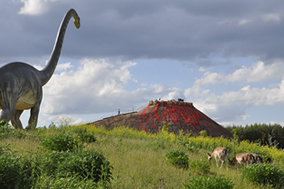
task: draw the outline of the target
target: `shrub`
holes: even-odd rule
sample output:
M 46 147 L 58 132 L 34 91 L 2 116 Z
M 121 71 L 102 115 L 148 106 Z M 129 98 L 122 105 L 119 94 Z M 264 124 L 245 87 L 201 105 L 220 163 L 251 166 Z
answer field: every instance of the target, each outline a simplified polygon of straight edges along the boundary
M 78 137 L 77 139 L 71 135 L 60 133 L 62 134 L 58 134 L 46 137 L 42 140 L 41 145 L 50 150 L 63 151 L 72 151 L 80 149 L 83 147 L 79 142 Z
M 0 186 L 4 188 L 15 188 L 20 181 L 20 172 L 19 157 L 15 157 L 9 154 L 4 155 L 0 156 Z
M 199 149 L 193 146 L 186 145 L 186 149 L 190 152 L 198 152 L 199 150 Z
M 112 167 L 102 154 L 94 151 L 90 151 L 70 152 L 63 152 L 53 151 L 48 153 L 43 157 L 41 161 L 42 169 L 45 170 L 47 175 L 58 175 L 63 178 L 69 177 L 72 175 L 76 175 L 82 180 L 86 179 L 90 179 L 98 183 L 101 179 L 109 183 L 111 178 L 112 179 L 111 175 L 111 171 Z
M 205 130 L 203 130 L 199 132 L 200 136 L 205 137 L 207 136 L 207 131 Z
M 31 188 L 31 186 L 34 180 L 35 180 L 35 176 L 33 174 L 35 167 L 33 163 L 30 158 L 26 157 L 17 156 L 12 153 L 6 153 L 0 156 L 0 176 L 1 174 L 0 181 L 0 188 Z
M 171 164 L 179 168 L 187 169 L 189 165 L 189 162 L 188 157 L 185 153 L 184 151 L 178 150 L 173 150 L 168 152 L 167 151 L 166 156 L 169 160 Z
M 34 188 L 46 189 L 55 188 L 93 188 L 97 188 L 95 183 L 91 180 L 80 180 L 78 177 L 72 176 L 64 178 L 60 177 L 56 177 L 45 175 L 41 175 L 36 181 L 33 187 Z
M 192 160 L 190 164 L 190 166 L 191 170 L 199 174 L 205 175 L 203 174 L 208 174 L 210 170 L 210 166 L 209 162 L 201 159 L 197 159 L 199 160 Z
M 242 172 L 242 178 L 259 184 L 262 184 L 267 185 L 265 184 L 271 185 L 274 187 L 278 187 L 280 188 L 284 186 L 284 172 L 279 168 L 273 165 L 264 163 L 265 164 L 254 164 L 250 166 L 243 169 Z
M 0 123 L 0 138 L 6 138 L 14 131 L 12 130 L 16 130 L 12 127 L 14 126 L 12 126 L 3 120 L 1 120 Z
M 93 134 L 87 133 L 81 133 L 79 136 L 81 141 L 87 143 L 95 142 L 96 140 L 95 136 Z
M 192 176 L 189 181 L 183 184 L 185 189 L 233 189 L 234 185 L 231 179 L 226 178 L 222 177 L 208 176 Z

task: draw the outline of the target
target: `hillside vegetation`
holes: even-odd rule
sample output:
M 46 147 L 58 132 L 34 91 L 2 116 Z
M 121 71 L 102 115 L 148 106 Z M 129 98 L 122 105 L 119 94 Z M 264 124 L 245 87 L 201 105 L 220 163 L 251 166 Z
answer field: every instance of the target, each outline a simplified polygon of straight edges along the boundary
M 7 188 L 119 188 L 123 189 L 130 188 L 170 188 L 174 189 L 181 188 L 246 188 L 250 189 L 278 187 L 283 187 L 284 173 L 283 175 L 284 152 L 274 147 L 262 146 L 257 143 L 251 143 L 247 141 L 238 142 L 236 135 L 234 140 L 229 140 L 221 137 L 217 138 L 207 137 L 205 132 L 202 136 L 190 137 L 182 134 L 176 135 L 168 132 L 166 127 L 158 134 L 150 134 L 123 127 L 107 130 L 104 126 L 96 127 L 92 125 L 84 125 L 70 126 L 65 124 L 48 128 L 40 128 L 30 131 L 16 130 L 6 124 L 2 124 L 0 128 L 0 186 Z M 235 166 L 229 166 L 227 171 L 225 164 L 222 169 L 216 168 L 215 160 L 207 161 L 207 152 L 212 152 L 214 147 L 222 146 L 228 149 L 231 160 L 235 153 L 246 152 L 252 152 L 261 155 L 266 163 L 259 165 L 255 165 L 237 170 Z
M 276 146 L 279 148 L 283 149 L 284 147 L 284 129 L 281 125 L 277 124 L 258 124 L 256 123 L 254 124 L 242 126 L 241 125 L 237 126 L 235 125 L 226 127 L 226 129 L 232 132 L 232 133 L 236 133 L 240 140 L 249 140 L 250 142 L 254 142 L 259 143 L 262 145 Z

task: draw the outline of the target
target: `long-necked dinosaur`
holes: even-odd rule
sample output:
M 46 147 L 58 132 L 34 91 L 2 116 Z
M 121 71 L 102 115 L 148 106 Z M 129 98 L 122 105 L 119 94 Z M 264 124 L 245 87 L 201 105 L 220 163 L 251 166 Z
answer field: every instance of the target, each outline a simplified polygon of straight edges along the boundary
M 20 62 L 12 62 L 0 67 L 0 120 L 4 120 L 7 122 L 11 121 L 12 125 L 17 129 L 23 129 L 22 122 L 21 124 L 20 117 L 24 110 L 30 109 L 30 116 L 28 124 L 27 129 L 35 128 L 37 124 L 39 111 L 42 98 L 42 88 L 50 79 L 53 74 L 58 62 L 65 34 L 69 20 L 73 17 L 76 28 L 80 28 L 80 19 L 78 15 L 74 9 L 70 9 L 66 14 L 63 19 L 60 26 L 51 56 L 47 64 L 44 69 L 38 70 L 30 65 Z

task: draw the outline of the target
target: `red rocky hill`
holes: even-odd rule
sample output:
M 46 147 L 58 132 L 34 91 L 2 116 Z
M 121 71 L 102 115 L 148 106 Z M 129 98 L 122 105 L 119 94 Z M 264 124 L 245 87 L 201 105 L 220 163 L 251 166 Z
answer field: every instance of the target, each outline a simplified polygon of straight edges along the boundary
M 206 130 L 208 135 L 215 137 L 222 136 L 226 138 L 233 138 L 233 134 L 200 111 L 194 107 L 192 103 L 185 102 L 171 101 L 159 101 L 157 100 L 149 102 L 148 106 L 138 112 L 134 112 L 110 117 L 91 123 L 97 126 L 103 125 L 110 129 L 114 127 L 123 125 L 134 129 L 143 130 L 147 132 L 155 133 L 159 132 L 159 129 L 163 126 L 163 122 L 169 123 L 171 124 L 170 131 L 178 134 L 181 129 L 185 133 L 190 133 L 198 135 L 201 130 Z

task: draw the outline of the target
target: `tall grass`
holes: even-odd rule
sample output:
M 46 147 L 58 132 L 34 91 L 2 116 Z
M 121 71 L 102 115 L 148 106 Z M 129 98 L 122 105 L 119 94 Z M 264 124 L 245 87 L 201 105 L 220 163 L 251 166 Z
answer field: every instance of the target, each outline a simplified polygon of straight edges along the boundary
M 52 136 L 58 136 L 63 137 L 65 133 L 70 138 L 87 137 L 78 144 L 84 152 L 95 151 L 105 157 L 112 167 L 111 172 L 112 179 L 106 182 L 95 183 L 87 178 L 83 180 L 78 177 L 78 173 L 70 173 L 63 177 L 48 175 L 46 172 L 33 180 L 29 180 L 31 186 L 38 187 L 46 185 L 52 186 L 56 188 L 60 186 L 70 188 L 77 186 L 83 188 L 93 187 L 108 188 L 176 188 L 185 188 L 189 186 L 190 181 L 201 182 L 199 175 L 205 176 L 214 183 L 221 181 L 227 183 L 235 188 L 270 188 L 267 186 L 252 182 L 242 177 L 242 170 L 238 171 L 233 167 L 218 169 L 214 161 L 208 162 L 206 154 L 218 146 L 226 147 L 229 151 L 229 158 L 231 159 L 235 153 L 244 152 L 255 152 L 263 156 L 266 162 L 271 161 L 270 165 L 276 166 L 283 171 L 284 152 L 273 147 L 261 146 L 256 143 L 252 143 L 245 141 L 238 143 L 234 140 L 229 140 L 221 137 L 215 138 L 203 136 L 193 137 L 189 137 L 183 134 L 175 135 L 165 130 L 158 134 L 150 134 L 125 127 L 121 127 L 109 130 L 104 127 L 97 127 L 90 125 L 85 125 L 71 126 L 66 125 L 59 127 L 52 127 L 48 129 L 40 128 L 27 132 L 22 130 L 24 137 L 19 137 L 7 128 L 7 135 L 0 139 L 0 150 L 13 154 L 13 157 L 26 157 L 26 159 L 31 159 L 47 153 L 48 149 L 41 143 L 48 140 L 45 139 Z M 188 158 L 189 164 L 189 168 L 185 169 L 172 165 L 165 154 L 178 150 L 183 151 Z M 80 150 L 69 152 L 67 148 L 67 152 L 59 152 L 62 154 L 68 153 L 72 154 L 64 161 L 65 155 L 60 157 L 63 165 L 74 161 L 71 156 L 79 159 L 83 156 L 77 156 L 76 153 L 81 153 Z M 47 158 L 50 156 L 43 156 Z M 18 160 L 14 158 L 13 161 Z

